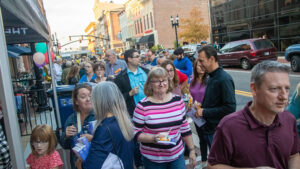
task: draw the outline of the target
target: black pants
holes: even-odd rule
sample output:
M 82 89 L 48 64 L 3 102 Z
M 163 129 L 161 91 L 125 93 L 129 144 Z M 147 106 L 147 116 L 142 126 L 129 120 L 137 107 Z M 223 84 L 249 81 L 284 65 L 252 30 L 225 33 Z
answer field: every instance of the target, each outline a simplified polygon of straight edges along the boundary
M 201 157 L 201 161 L 207 161 L 207 151 L 208 151 L 207 147 L 209 146 L 210 149 L 210 146 L 208 142 L 207 143 L 207 139 L 205 139 L 204 134 L 204 132 L 202 128 L 197 126 L 195 123 L 196 130 L 199 138 L 200 147 Z

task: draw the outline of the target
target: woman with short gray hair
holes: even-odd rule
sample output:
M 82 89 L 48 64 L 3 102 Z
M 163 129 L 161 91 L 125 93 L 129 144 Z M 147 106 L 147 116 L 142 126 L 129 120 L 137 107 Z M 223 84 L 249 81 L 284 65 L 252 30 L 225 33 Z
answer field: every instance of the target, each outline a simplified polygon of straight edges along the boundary
M 141 144 L 140 150 L 144 158 L 144 163 L 145 169 L 168 168 L 178 168 L 182 169 L 186 168 L 183 152 L 184 152 L 183 142 L 185 142 L 190 151 L 189 158 L 190 156 L 190 164 L 195 168 L 196 162 L 195 150 L 190 127 L 186 119 L 186 114 L 185 105 L 181 97 L 172 93 L 173 85 L 166 70 L 160 67 L 156 67 L 149 72 L 147 80 L 144 87 L 145 98 L 138 103 L 134 112 L 133 119 L 135 127 L 135 137 Z
M 112 154 L 116 156 L 124 169 L 133 169 L 133 159 L 134 145 L 132 140 L 133 136 L 133 126 L 130 120 L 127 110 L 124 98 L 118 88 L 113 82 L 104 81 L 99 83 L 93 88 L 92 97 L 92 104 L 94 109 L 95 115 L 95 119 L 97 120 L 96 127 L 94 132 L 94 136 L 91 142 L 91 147 L 88 155 L 85 161 L 82 165 L 83 168 L 93 168 L 96 166 L 99 168 L 103 168 L 105 164 L 106 159 Z

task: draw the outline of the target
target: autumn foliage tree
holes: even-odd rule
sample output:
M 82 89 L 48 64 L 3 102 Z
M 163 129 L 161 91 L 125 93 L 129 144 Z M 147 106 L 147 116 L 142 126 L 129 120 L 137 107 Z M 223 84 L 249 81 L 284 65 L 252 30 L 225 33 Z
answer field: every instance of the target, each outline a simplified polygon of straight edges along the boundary
M 206 24 L 204 24 L 204 20 L 201 16 L 201 11 L 196 8 L 193 8 L 190 12 L 189 18 L 185 18 L 181 19 L 180 23 L 179 38 L 183 39 L 183 41 L 191 43 L 198 43 L 202 41 L 207 39 L 209 35 L 209 26 Z

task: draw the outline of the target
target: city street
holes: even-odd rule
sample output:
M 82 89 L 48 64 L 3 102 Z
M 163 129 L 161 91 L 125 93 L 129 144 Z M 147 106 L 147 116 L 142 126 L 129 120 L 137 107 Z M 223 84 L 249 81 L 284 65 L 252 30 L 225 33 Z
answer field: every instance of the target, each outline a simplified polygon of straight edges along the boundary
M 249 86 L 250 82 L 251 71 L 246 71 L 239 68 L 225 68 L 225 69 L 232 77 L 234 81 L 235 85 L 236 92 L 237 110 L 238 110 L 242 109 L 247 102 L 251 100 L 251 94 Z M 294 91 L 296 86 L 299 81 L 300 77 L 300 73 L 290 73 L 290 97 Z

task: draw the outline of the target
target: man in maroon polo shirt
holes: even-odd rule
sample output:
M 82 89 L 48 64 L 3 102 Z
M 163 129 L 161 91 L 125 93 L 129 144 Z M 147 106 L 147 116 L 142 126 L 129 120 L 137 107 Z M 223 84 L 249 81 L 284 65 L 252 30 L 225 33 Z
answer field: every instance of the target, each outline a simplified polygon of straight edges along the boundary
M 225 168 L 228 169 L 236 167 L 241 168 L 274 168 L 279 169 L 296 168 L 300 168 L 300 158 L 299 154 L 300 150 L 299 139 L 297 133 L 296 121 L 292 114 L 284 110 L 288 102 L 288 98 L 290 86 L 289 77 L 289 69 L 286 65 L 273 61 L 265 61 L 256 65 L 252 70 L 250 87 L 254 100 L 250 102 L 241 110 L 224 117 L 219 124 L 216 130 L 208 161 L 209 163 L 208 168 L 215 169 Z

